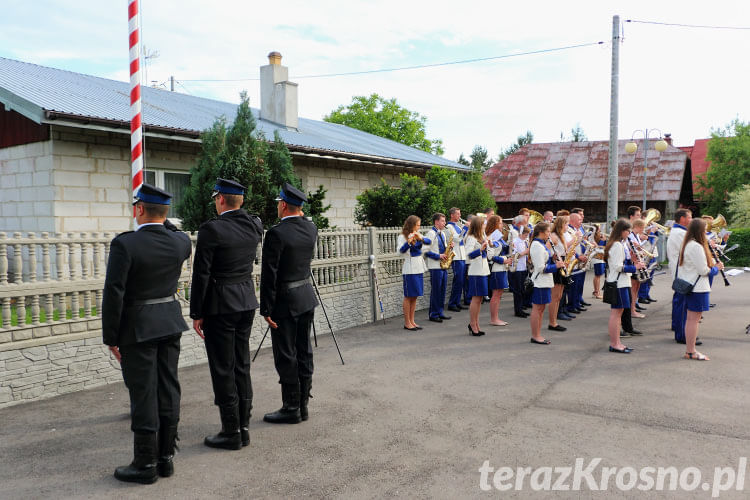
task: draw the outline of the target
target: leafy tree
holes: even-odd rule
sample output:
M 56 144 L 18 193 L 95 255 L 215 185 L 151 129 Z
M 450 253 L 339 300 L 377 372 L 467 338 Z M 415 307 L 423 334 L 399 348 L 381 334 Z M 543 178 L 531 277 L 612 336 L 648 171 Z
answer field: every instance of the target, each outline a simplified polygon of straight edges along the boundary
M 516 143 L 508 147 L 499 154 L 498 161 L 499 161 L 514 153 L 516 151 L 525 145 L 533 143 L 533 135 L 531 131 L 527 131 L 525 135 L 518 136 Z
M 332 207 L 330 204 L 324 205 L 325 194 L 328 192 L 323 185 L 319 185 L 315 192 L 308 192 L 307 196 L 308 201 L 304 206 L 305 215 L 311 217 L 318 229 L 326 229 L 330 227 L 329 219 L 322 214 Z
M 358 196 L 355 211 L 355 219 L 360 223 L 382 227 L 401 226 L 406 217 L 412 214 L 420 216 L 425 225 L 430 223 L 431 215 L 436 212 L 446 213 L 453 206 L 459 207 L 466 213 L 475 213 L 483 210 L 489 206 L 494 206 L 495 202 L 489 191 L 484 185 L 480 171 L 476 169 L 466 172 L 451 170 L 436 166 L 427 172 L 424 179 L 402 173 L 399 188 L 392 187 L 383 180 L 380 186 L 365 191 Z
M 471 166 L 471 162 L 467 159 L 465 157 L 462 152 L 459 157 L 456 161 L 457 161 L 457 163 L 467 166 Z
M 703 212 L 713 214 L 726 211 L 727 207 L 727 196 L 734 191 L 739 189 L 746 184 L 750 184 L 750 123 L 745 123 L 736 119 L 722 129 L 712 130 L 712 138 L 708 144 L 708 151 L 706 159 L 710 162 L 710 167 L 704 176 L 698 177 L 699 194 L 703 207 Z
M 201 134 L 202 144 L 197 163 L 190 170 L 191 178 L 182 201 L 177 207 L 177 211 L 182 220 L 182 228 L 189 231 L 197 230 L 202 223 L 216 216 L 214 205 L 210 197 L 216 177 L 220 177 L 234 180 L 248 187 L 243 208 L 259 215 L 267 227 L 273 224 L 277 219 L 276 203 L 274 199 L 283 183 L 288 182 L 300 188 L 301 182 L 294 174 L 290 153 L 278 134 L 274 134 L 274 141 L 269 143 L 262 134 L 255 131 L 256 123 L 249 106 L 247 95 L 243 92 L 234 122 L 229 126 L 225 117 L 217 118 L 212 127 Z
M 728 199 L 728 204 L 727 208 L 730 226 L 737 227 L 750 228 L 750 185 L 746 184 L 739 189 L 729 194 Z
M 324 117 L 324 121 L 345 125 L 360 130 L 438 155 L 442 155 L 444 151 L 442 139 L 427 139 L 425 130 L 426 122 L 426 117 L 402 107 L 397 102 L 395 98 L 386 99 L 373 92 L 369 97 L 361 96 L 353 96 L 352 103 L 347 106 L 340 106 L 329 114 Z
M 471 166 L 478 171 L 483 172 L 487 170 L 491 166 L 493 162 L 491 157 L 489 157 L 487 149 L 484 148 L 478 145 L 476 145 L 473 149 L 470 155 L 471 161 Z
M 577 125 L 573 128 L 571 130 L 570 142 L 583 142 L 588 140 L 587 136 L 579 124 L 575 124 Z

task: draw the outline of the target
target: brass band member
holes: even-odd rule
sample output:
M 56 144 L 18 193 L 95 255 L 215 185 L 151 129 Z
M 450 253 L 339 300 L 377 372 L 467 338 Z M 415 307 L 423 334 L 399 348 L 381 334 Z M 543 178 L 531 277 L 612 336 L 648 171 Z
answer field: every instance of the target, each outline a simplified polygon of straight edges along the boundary
M 453 249 L 455 256 L 451 265 L 453 272 L 453 279 L 450 297 L 448 305 L 448 309 L 452 311 L 458 312 L 462 310 L 461 301 L 461 295 L 463 291 L 466 275 L 465 250 L 463 238 L 463 229 L 459 226 L 461 218 L 461 209 L 454 207 L 449 210 L 450 221 L 446 225 L 446 231 L 452 231 L 454 245 Z
M 602 299 L 601 288 L 601 278 L 605 273 L 605 262 L 600 258 L 592 258 L 593 268 L 594 266 L 593 292 L 593 296 L 598 299 Z M 594 243 L 600 248 L 602 252 L 607 242 L 603 235 L 599 226 L 597 226 L 594 235 Z
M 471 335 L 480 336 L 485 334 L 479 327 L 479 317 L 480 309 L 483 298 L 488 292 L 487 278 L 489 274 L 489 268 L 487 260 L 487 252 L 488 242 L 483 231 L 484 221 L 482 217 L 474 217 L 471 221 L 468 233 L 465 239 L 465 247 L 467 255 L 468 273 L 468 294 L 471 298 L 470 311 L 470 322 L 468 326 Z
M 448 320 L 452 318 L 444 314 L 445 297 L 447 288 L 447 270 L 442 268 L 441 264 L 447 258 L 447 254 L 449 249 L 446 236 L 444 231 L 446 222 L 444 213 L 436 213 L 432 215 L 433 226 L 424 238 L 424 243 L 426 246 L 424 254 L 427 260 L 427 267 L 430 273 L 431 281 L 431 286 L 429 316 L 429 321 L 441 323 L 444 320 Z
M 489 288 L 491 292 L 490 309 L 490 324 L 494 326 L 508 326 L 507 322 L 500 320 L 499 315 L 499 308 L 501 299 L 504 289 L 508 287 L 508 280 L 507 263 L 509 251 L 509 244 L 501 239 L 493 241 L 492 236 L 495 231 L 500 231 L 502 227 L 502 220 L 498 215 L 493 215 L 488 218 L 486 229 L 487 234 L 490 239 L 488 247 L 488 255 L 490 271 Z
M 515 270 L 509 272 L 510 289 L 513 293 L 514 307 L 514 315 L 517 317 L 526 318 L 530 314 L 524 311 L 526 301 L 531 299 L 526 296 L 524 283 L 528 274 L 529 237 L 531 232 L 526 225 L 520 227 L 516 233 L 516 237 L 513 241 L 513 250 L 516 257 L 516 263 Z
M 637 300 L 641 282 L 633 275 L 631 282 L 631 317 L 638 318 L 645 318 L 645 315 L 639 312 L 642 308 L 638 305 Z M 642 219 L 637 219 L 632 221 L 632 230 L 629 238 L 636 250 L 640 250 L 641 244 L 641 235 L 643 235 L 645 228 L 645 221 Z M 633 261 L 637 260 L 639 256 L 632 256 Z M 647 264 L 645 261 L 643 265 Z
M 422 256 L 423 238 L 419 232 L 421 223 L 420 217 L 411 214 L 406 219 L 401 233 L 398 238 L 397 245 L 397 250 L 403 257 L 404 261 L 402 267 L 403 291 L 404 297 L 403 301 L 404 329 L 411 331 L 422 330 L 420 326 L 415 323 L 415 312 L 417 298 L 423 295 L 423 277 L 426 267 Z
M 709 299 L 710 285 L 708 277 L 716 275 L 724 267 L 722 262 L 715 262 L 709 250 L 706 235 L 706 222 L 702 219 L 693 219 L 688 226 L 679 256 L 678 277 L 694 284 L 693 291 L 686 296 L 687 319 L 685 327 L 686 347 L 685 359 L 699 360 L 703 361 L 710 359 L 695 349 L 697 335 L 702 312 L 709 310 Z
M 533 240 L 530 249 L 530 254 L 534 270 L 532 276 L 534 287 L 532 294 L 532 310 L 530 318 L 530 323 L 532 336 L 530 342 L 536 344 L 547 345 L 551 342 L 540 335 L 542 319 L 545 307 L 551 302 L 551 291 L 554 284 L 552 274 L 563 265 L 562 261 L 553 258 L 552 250 L 545 245 L 550 236 L 550 225 L 540 221 L 534 228 L 532 235 Z
M 615 225 L 605 248 L 605 258 L 608 268 L 607 282 L 617 282 L 618 300 L 612 304 L 608 326 L 610 341 L 609 351 L 612 352 L 629 354 L 633 350 L 621 343 L 620 336 L 621 317 L 624 309 L 629 309 L 631 304 L 630 295 L 630 277 L 638 268 L 643 267 L 643 262 L 633 266 L 631 261 L 626 259 L 626 240 L 630 233 L 631 225 L 626 219 L 619 219 Z
M 560 311 L 560 305 L 564 290 L 563 279 L 560 269 L 556 269 L 552 275 L 554 285 L 551 291 L 551 299 L 549 309 L 549 322 L 548 329 L 555 331 L 564 331 L 568 329 L 558 324 L 558 319 L 564 319 L 568 320 L 574 317 L 566 315 L 564 311 Z M 565 241 L 565 236 L 568 226 L 568 215 L 558 215 L 553 225 L 549 238 L 549 242 L 554 258 L 562 263 L 567 251 L 567 247 Z

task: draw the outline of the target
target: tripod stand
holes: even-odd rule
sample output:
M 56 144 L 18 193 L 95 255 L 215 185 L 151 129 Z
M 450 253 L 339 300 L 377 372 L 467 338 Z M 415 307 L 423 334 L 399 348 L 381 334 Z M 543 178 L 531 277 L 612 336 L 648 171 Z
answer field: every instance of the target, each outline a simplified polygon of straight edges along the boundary
M 337 350 L 343 366 L 345 364 L 333 330 L 332 325 L 328 316 L 318 288 L 317 283 L 313 274 L 310 270 L 310 277 L 320 305 L 322 309 Z M 252 359 L 253 363 L 255 361 L 264 341 L 270 330 L 270 324 L 266 330 Z M 312 325 L 315 348 L 318 346 L 317 341 L 316 329 L 314 319 Z

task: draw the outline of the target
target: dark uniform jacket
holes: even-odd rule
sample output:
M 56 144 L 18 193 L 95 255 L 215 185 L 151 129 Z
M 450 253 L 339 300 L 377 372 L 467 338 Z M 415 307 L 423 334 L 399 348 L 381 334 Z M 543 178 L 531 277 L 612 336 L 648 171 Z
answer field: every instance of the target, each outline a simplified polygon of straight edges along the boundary
M 186 331 L 188 327 L 184 320 L 180 304 L 177 300 L 155 304 L 139 305 L 140 301 L 170 297 L 175 294 L 184 261 L 190 257 L 191 245 L 189 237 L 172 226 L 170 230 L 161 224 L 144 226 L 140 230 L 119 234 L 111 243 L 102 303 L 102 328 L 104 345 L 119 346 L 154 340 Z
M 302 217 L 289 217 L 268 230 L 263 244 L 261 282 L 260 292 L 261 296 L 260 311 L 262 316 L 269 316 L 273 319 L 291 316 L 296 317 L 315 308 L 318 304 L 313 287 L 309 281 L 310 273 L 310 265 L 317 240 L 317 228 L 313 223 Z M 308 280 L 308 283 L 301 286 L 295 286 L 296 282 Z
M 190 318 L 200 319 L 208 315 L 226 314 L 257 309 L 258 305 L 252 274 L 257 248 L 262 238 L 263 228 L 261 221 L 257 216 L 248 214 L 244 209 L 238 209 L 224 214 L 201 225 L 198 234 L 198 238 L 194 260 L 190 302 Z

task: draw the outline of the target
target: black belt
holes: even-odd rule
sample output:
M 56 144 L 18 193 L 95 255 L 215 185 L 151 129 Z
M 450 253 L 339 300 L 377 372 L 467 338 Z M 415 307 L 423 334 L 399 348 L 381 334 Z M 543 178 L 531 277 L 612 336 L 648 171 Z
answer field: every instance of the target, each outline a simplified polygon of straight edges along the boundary
M 170 295 L 165 297 L 150 299 L 139 300 L 129 301 L 127 303 L 128 306 L 138 306 L 159 304 L 172 302 L 176 300 L 174 296 Z
M 220 285 L 226 285 L 237 284 L 247 282 L 252 280 L 252 274 L 247 274 L 249 275 L 245 275 L 238 277 L 233 277 L 219 278 L 215 277 L 211 279 L 215 284 Z
M 305 279 L 296 281 L 282 283 L 281 288 L 287 290 L 289 290 L 303 286 L 310 283 L 309 279 Z

